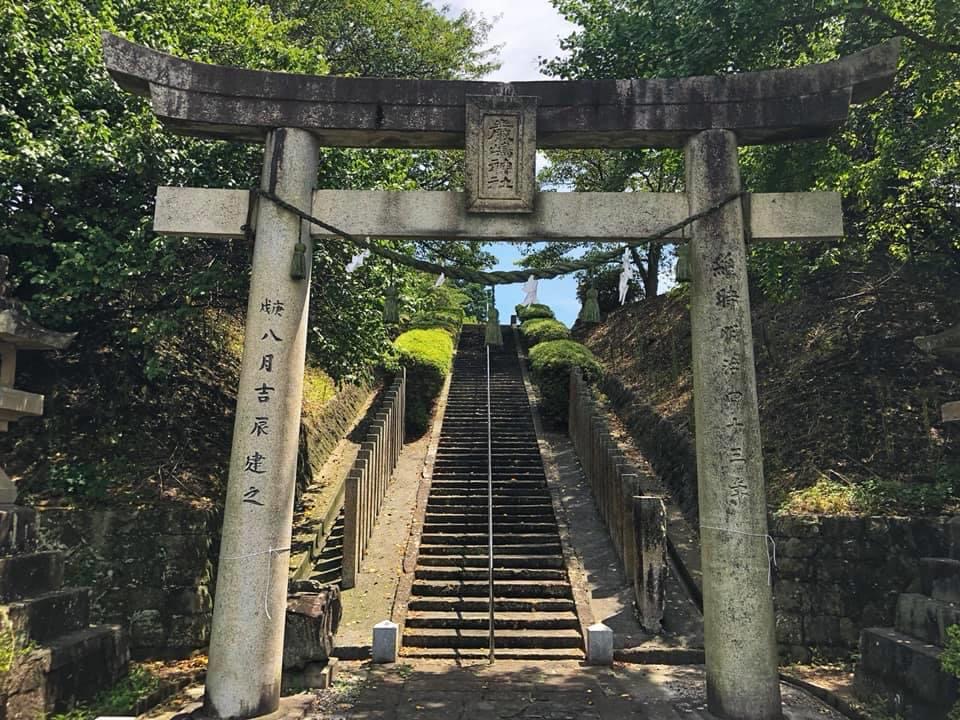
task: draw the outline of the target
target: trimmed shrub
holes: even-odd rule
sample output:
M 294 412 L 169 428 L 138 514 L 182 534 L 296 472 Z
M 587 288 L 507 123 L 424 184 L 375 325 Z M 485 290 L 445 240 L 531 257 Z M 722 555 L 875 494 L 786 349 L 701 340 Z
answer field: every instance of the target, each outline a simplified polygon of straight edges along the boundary
M 523 322 L 520 328 L 521 332 L 531 347 L 542 342 L 556 340 L 564 340 L 570 338 L 570 330 L 561 322 L 551 318 L 535 318 Z
M 414 440 L 426 432 L 435 402 L 451 369 L 454 352 L 453 340 L 450 333 L 440 328 L 427 329 L 415 329 L 404 332 L 394 341 L 394 347 L 398 355 L 399 364 L 407 368 L 406 415 L 407 437 Z
M 555 317 L 554 313 L 546 304 L 532 304 L 528 306 L 519 305 L 515 306 L 515 311 L 517 316 L 521 323 L 534 318 L 549 318 L 551 319 Z
M 542 401 L 542 413 L 545 421 L 561 427 L 567 422 L 568 412 L 569 377 L 572 368 L 580 368 L 585 380 L 592 382 L 598 380 L 602 375 L 602 367 L 587 347 L 574 341 L 562 339 L 542 342 L 530 349 L 529 356 L 533 378 L 539 387 Z

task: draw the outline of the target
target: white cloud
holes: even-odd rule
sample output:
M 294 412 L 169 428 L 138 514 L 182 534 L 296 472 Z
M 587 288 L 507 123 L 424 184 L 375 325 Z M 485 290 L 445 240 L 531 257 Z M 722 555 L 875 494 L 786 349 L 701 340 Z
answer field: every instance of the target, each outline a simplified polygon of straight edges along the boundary
M 432 0 L 432 4 L 439 8 L 446 4 L 450 5 L 450 12 L 455 15 L 464 9 L 469 9 L 491 20 L 496 20 L 488 40 L 491 45 L 503 45 L 500 51 L 501 69 L 491 74 L 487 79 L 501 81 L 523 81 L 543 79 L 538 67 L 538 57 L 549 59 L 560 55 L 559 39 L 570 34 L 575 27 L 562 18 L 548 0 L 454 0 L 445 3 L 441 0 Z

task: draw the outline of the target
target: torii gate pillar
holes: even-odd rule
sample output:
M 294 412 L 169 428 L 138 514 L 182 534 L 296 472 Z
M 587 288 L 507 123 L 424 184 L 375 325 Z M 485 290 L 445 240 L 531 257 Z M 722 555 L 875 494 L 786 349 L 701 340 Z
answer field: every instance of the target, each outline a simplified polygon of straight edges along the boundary
M 270 714 L 279 708 L 288 570 L 303 383 L 309 298 L 311 242 L 308 230 L 297 216 L 271 203 L 263 203 L 257 215 L 245 333 L 218 570 L 204 708 L 207 714 L 217 718 L 244 718 Z M 307 131 L 296 129 L 277 129 L 267 134 L 260 187 L 278 194 L 301 207 L 309 207 L 316 178 L 319 153 L 318 140 Z M 291 262 L 297 242 L 305 243 L 305 279 L 291 279 Z
M 701 541 L 708 704 L 711 712 L 721 717 L 742 720 L 776 720 L 782 717 L 777 661 L 777 649 L 767 544 L 767 518 L 746 264 L 745 227 L 742 204 L 739 198 L 694 224 L 690 250 L 695 428 Z M 741 190 L 736 136 L 728 130 L 708 130 L 691 137 L 685 148 L 686 189 L 691 215 Z

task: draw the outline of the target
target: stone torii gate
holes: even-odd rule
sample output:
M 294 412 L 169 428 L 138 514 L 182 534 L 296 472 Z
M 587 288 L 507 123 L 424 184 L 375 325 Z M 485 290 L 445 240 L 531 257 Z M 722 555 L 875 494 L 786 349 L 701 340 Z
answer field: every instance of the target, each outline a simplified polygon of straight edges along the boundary
M 520 241 L 550 239 L 624 241 L 639 239 L 741 192 L 737 147 L 825 137 L 846 121 L 850 104 L 870 99 L 890 86 L 900 47 L 896 40 L 827 64 L 738 75 L 674 79 L 524 82 L 514 83 L 319 77 L 221 67 L 174 58 L 105 33 L 105 65 L 122 88 L 149 97 L 156 116 L 172 131 L 202 137 L 265 143 L 261 188 L 349 233 L 389 238 L 441 238 Z M 727 719 L 768 720 L 781 717 L 773 607 L 769 578 L 766 510 L 746 268 L 746 241 L 835 239 L 842 236 L 840 199 L 831 193 L 741 195 L 663 242 L 690 241 L 693 361 L 708 694 L 710 711 Z M 207 712 L 218 718 L 243 718 L 269 713 L 278 708 L 288 551 L 290 539 L 310 278 L 291 278 L 291 256 L 301 242 L 309 258 L 313 240 L 332 236 L 269 201 L 251 208 L 247 191 L 159 188 L 154 230 L 169 235 L 238 238 L 254 216 L 256 237 L 219 567 L 205 702 Z M 535 193 L 534 158 L 537 148 L 621 148 L 685 147 L 686 193 Z M 320 146 L 423 148 L 466 148 L 467 192 L 379 192 L 314 190 Z

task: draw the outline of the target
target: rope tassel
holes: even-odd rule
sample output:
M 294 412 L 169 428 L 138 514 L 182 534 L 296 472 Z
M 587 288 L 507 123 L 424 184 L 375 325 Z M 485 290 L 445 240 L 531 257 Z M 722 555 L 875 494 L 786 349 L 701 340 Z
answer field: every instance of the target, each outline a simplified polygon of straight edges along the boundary
M 691 281 L 689 263 L 689 245 L 681 245 L 676 250 L 675 283 L 687 283 Z
M 399 315 L 399 294 L 398 289 L 393 285 L 389 285 L 385 291 L 384 310 L 384 321 L 386 325 L 394 325 L 398 324 L 400 320 Z
M 292 258 L 290 273 L 290 277 L 294 280 L 302 280 L 306 278 L 307 269 L 306 266 L 306 245 L 302 242 L 297 242 L 295 246 Z

